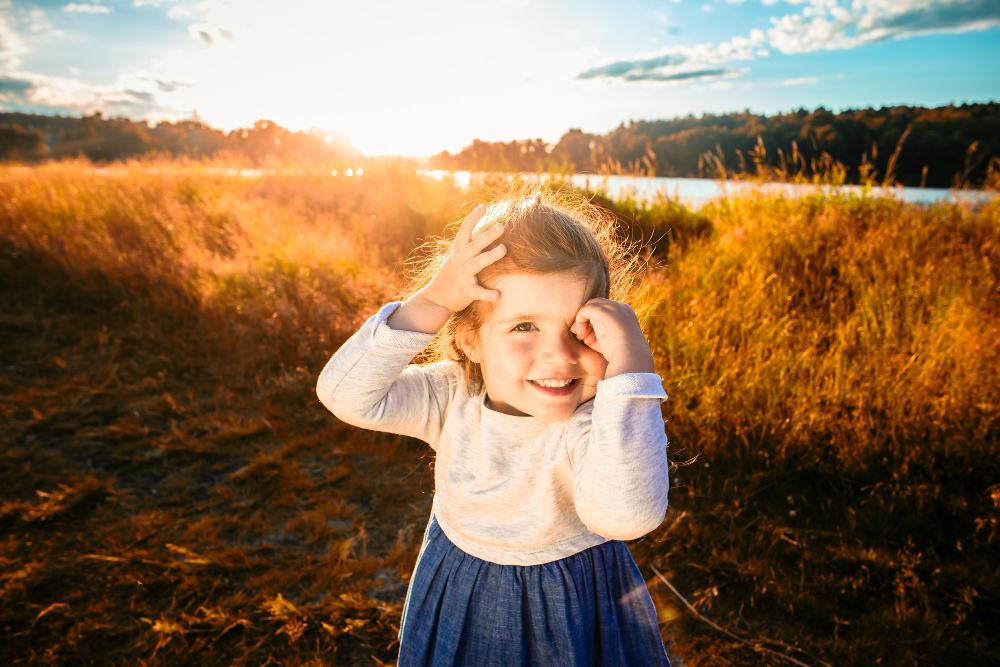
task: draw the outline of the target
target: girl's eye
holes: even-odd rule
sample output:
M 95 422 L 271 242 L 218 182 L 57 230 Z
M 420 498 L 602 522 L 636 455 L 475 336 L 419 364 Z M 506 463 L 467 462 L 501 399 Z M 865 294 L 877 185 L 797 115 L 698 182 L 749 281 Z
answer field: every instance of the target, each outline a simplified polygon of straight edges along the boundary
M 533 323 L 528 322 L 524 322 L 517 325 L 511 331 L 522 332 L 526 332 L 530 329 L 525 329 L 521 327 L 534 327 Z

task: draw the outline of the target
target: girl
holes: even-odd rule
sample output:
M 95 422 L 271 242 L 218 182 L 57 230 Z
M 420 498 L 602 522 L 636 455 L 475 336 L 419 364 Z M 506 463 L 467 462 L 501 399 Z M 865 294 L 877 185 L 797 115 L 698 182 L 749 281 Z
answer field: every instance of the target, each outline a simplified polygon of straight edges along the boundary
M 585 201 L 574 209 L 539 193 L 478 206 L 463 222 L 450 246 L 441 245 L 407 290 L 408 299 L 385 304 L 333 355 L 318 379 L 317 392 L 324 405 L 347 424 L 424 439 L 435 451 L 435 490 L 431 513 L 401 616 L 399 666 L 443 665 L 670 665 L 659 633 L 655 609 L 638 567 L 622 540 L 636 539 L 657 528 L 666 514 L 668 485 L 667 441 L 660 406 L 667 397 L 633 308 L 614 300 L 635 277 L 636 265 L 614 238 L 612 222 Z M 430 345 L 432 364 L 410 365 L 412 358 Z

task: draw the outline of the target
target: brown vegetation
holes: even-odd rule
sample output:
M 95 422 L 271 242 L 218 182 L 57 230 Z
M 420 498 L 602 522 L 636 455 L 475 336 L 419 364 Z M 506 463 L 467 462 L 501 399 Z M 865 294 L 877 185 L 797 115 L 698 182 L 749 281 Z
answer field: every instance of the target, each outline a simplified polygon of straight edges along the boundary
M 485 183 L 470 192 L 393 167 L 366 166 L 363 177 L 299 174 L 242 178 L 194 165 L 133 163 L 103 173 L 82 162 L 0 170 L 0 465 L 0 657 L 10 664 L 392 664 L 402 604 L 433 492 L 430 450 L 419 441 L 349 428 L 324 411 L 313 393 L 316 375 L 335 348 L 403 284 L 402 259 L 423 240 L 472 207 Z M 1000 625 L 1000 467 L 997 462 L 1000 348 L 1000 199 L 973 211 L 950 203 L 921 208 L 863 195 L 812 196 L 794 200 L 754 192 L 692 212 L 666 198 L 647 204 L 600 199 L 638 233 L 657 234 L 645 298 L 647 333 L 670 399 L 663 407 L 677 469 L 667 521 L 631 547 L 658 608 L 667 649 L 685 665 L 786 664 L 783 655 L 807 664 L 981 664 L 1000 660 L 1000 640 L 988 628 Z M 732 634 L 724 634 L 695 616 L 661 580 L 659 571 L 700 614 Z

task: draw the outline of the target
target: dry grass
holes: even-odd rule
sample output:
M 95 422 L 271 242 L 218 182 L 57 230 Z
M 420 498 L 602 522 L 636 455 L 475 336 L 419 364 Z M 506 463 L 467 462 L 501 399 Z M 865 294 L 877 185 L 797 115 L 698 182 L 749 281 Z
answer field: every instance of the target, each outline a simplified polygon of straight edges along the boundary
M 0 478 L 0 655 L 11 664 L 393 664 L 402 602 L 430 507 L 432 480 L 428 447 L 414 440 L 352 429 L 325 412 L 314 396 L 315 377 L 331 352 L 403 284 L 402 261 L 424 236 L 439 232 L 475 194 L 395 168 L 369 167 L 361 179 L 303 173 L 243 179 L 193 164 L 135 163 L 101 174 L 83 162 L 0 170 Z M 997 462 L 1000 347 L 1000 201 L 973 212 L 953 205 L 918 208 L 868 196 L 813 197 L 797 200 L 752 193 L 692 212 L 666 199 L 646 205 L 600 199 L 639 232 L 658 234 L 646 295 L 648 336 L 669 394 L 665 412 L 674 460 L 697 459 L 678 469 L 667 521 L 631 547 L 657 604 L 668 649 L 686 665 L 781 664 L 774 651 L 809 664 L 974 664 L 999 660 L 1000 590 L 1000 466 Z M 733 640 L 693 616 L 653 572 L 661 570 L 701 614 L 749 643 Z
M 751 637 L 765 637 L 803 649 L 806 654 L 836 664 L 976 664 L 1000 657 L 1000 645 L 986 629 L 999 622 L 1000 580 L 991 564 L 999 558 L 1000 468 L 996 460 L 1000 411 L 1000 200 L 975 213 L 945 204 L 922 210 L 885 199 L 845 196 L 789 200 L 757 195 L 722 201 L 702 211 L 715 228 L 650 278 L 649 298 L 658 305 L 647 327 L 672 402 L 666 423 L 678 458 L 698 455 L 693 465 L 680 468 L 671 505 L 687 512 L 683 521 L 668 522 L 632 551 L 672 572 L 667 578 L 685 583 L 716 621 Z M 725 640 L 685 616 L 677 638 L 688 665 L 747 661 L 749 651 L 735 644 L 725 653 L 717 645 Z

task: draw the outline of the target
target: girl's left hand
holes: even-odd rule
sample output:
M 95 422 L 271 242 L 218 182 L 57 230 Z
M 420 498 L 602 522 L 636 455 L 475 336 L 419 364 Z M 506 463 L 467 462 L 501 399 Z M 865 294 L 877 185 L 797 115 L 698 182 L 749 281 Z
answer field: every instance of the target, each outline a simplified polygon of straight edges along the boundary
M 637 317 L 632 307 L 624 303 L 602 298 L 596 298 L 590 300 L 580 308 L 571 329 L 579 340 L 595 351 L 603 355 L 609 364 L 607 377 L 626 372 L 654 372 L 654 365 L 651 351 L 642 331 Z

